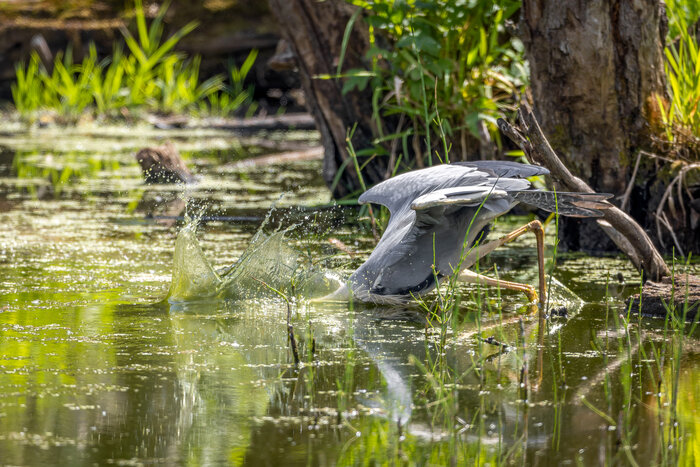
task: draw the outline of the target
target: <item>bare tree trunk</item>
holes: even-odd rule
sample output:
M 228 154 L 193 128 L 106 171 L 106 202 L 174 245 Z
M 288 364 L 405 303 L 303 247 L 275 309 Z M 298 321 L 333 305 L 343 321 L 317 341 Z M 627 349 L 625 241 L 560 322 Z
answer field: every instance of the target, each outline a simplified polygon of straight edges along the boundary
M 531 69 L 532 92 L 536 116 L 553 147 L 572 171 L 591 185 L 594 190 L 620 195 L 625 191 L 639 150 L 652 148 L 652 128 L 658 128 L 657 96 L 665 97 L 665 78 L 663 64 L 663 45 L 666 32 L 666 19 L 662 3 L 658 0 L 524 0 L 520 27 Z M 591 221 L 571 221 L 564 225 L 564 243 L 571 249 L 601 250 L 611 248 L 612 244 Z
M 271 9 L 278 19 L 283 36 L 287 39 L 295 53 L 300 71 L 300 77 L 308 102 L 308 107 L 314 117 L 321 135 L 325 152 L 323 170 L 323 176 L 328 186 L 332 188 L 334 197 L 341 197 L 358 190 L 362 186 L 353 163 L 348 153 L 346 139 L 348 130 L 357 124 L 352 142 L 355 148 L 371 148 L 375 131 L 371 120 L 372 112 L 372 98 L 370 89 L 343 94 L 341 79 L 319 79 L 318 75 L 335 75 L 337 71 L 337 61 L 341 54 L 344 31 L 356 8 L 341 0 L 329 0 L 322 2 L 315 0 L 269 0 Z M 350 33 L 342 69 L 366 68 L 363 59 L 369 46 L 368 33 L 356 24 Z M 363 178 L 367 186 L 383 181 L 386 170 L 386 158 L 375 158 L 363 169 Z M 369 157 L 358 157 L 359 166 L 363 166 Z

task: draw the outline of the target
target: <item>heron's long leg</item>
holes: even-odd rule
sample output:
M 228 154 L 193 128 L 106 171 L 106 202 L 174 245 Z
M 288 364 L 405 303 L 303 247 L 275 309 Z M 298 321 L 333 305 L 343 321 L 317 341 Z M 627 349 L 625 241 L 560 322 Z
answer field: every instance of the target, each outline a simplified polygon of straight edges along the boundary
M 539 220 L 535 220 L 522 227 L 496 240 L 487 243 L 474 249 L 464 257 L 462 264 L 468 267 L 474 264 L 479 259 L 485 256 L 493 251 L 497 248 L 517 238 L 527 232 L 533 232 L 536 237 L 537 243 L 539 278 L 539 301 L 540 309 L 544 312 L 546 301 L 545 275 L 544 260 L 544 230 L 542 225 Z M 458 276 L 461 281 L 472 283 L 481 283 L 494 286 L 500 286 L 505 288 L 524 292 L 528 297 L 529 300 L 533 301 L 537 299 L 537 294 L 533 286 L 494 279 L 479 275 L 467 269 L 463 269 Z
M 538 294 L 534 286 L 497 279 L 475 273 L 470 270 L 466 269 L 461 271 L 458 277 L 459 280 L 466 283 L 471 283 L 498 287 L 523 292 L 531 302 L 538 300 Z

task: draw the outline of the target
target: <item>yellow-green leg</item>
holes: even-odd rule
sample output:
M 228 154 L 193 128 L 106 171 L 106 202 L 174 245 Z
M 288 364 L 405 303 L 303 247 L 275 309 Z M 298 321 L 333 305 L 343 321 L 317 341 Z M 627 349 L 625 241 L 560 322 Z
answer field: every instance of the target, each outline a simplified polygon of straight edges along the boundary
M 539 279 L 539 302 L 540 310 L 544 312 L 546 304 L 546 287 L 544 261 L 544 229 L 540 221 L 536 220 L 496 240 L 489 242 L 482 246 L 476 248 L 466 255 L 463 262 L 467 267 L 473 265 L 479 259 L 485 256 L 504 244 L 512 241 L 527 232 L 533 232 L 536 237 L 537 244 Z M 535 288 L 530 285 L 490 278 L 473 272 L 467 269 L 463 269 L 459 274 L 458 279 L 464 282 L 481 284 L 501 287 L 506 289 L 519 291 L 524 293 L 531 302 L 538 300 L 538 294 Z

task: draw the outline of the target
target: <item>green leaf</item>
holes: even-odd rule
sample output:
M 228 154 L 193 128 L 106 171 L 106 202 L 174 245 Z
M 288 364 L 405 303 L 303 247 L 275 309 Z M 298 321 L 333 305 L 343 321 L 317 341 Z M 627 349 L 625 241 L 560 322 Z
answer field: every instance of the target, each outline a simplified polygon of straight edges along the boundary
M 426 53 L 434 56 L 438 56 L 440 51 L 440 45 L 436 40 L 424 33 L 419 32 L 415 35 L 405 37 L 398 41 L 396 45 L 399 48 L 409 48 L 420 53 Z
M 350 36 L 354 25 L 357 19 L 363 11 L 361 8 L 357 8 L 349 20 L 346 26 L 343 36 L 340 53 L 337 66 L 336 73 L 341 74 L 343 64 L 349 41 Z
M 146 24 L 145 15 L 143 7 L 142 0 L 134 0 L 135 6 L 135 15 L 137 23 L 137 28 L 140 42 L 142 47 L 146 50 L 150 50 L 149 36 Z

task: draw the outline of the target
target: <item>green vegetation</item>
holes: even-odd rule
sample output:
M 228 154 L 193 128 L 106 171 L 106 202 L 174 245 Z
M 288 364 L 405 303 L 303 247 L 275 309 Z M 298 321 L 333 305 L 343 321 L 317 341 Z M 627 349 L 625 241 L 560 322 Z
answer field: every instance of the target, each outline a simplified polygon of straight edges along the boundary
M 344 91 L 370 87 L 373 91 L 373 119 L 378 131 L 375 147 L 358 153 L 361 157 L 370 153 L 382 156 L 392 155 L 391 167 L 396 171 L 399 165 L 414 160 L 418 167 L 435 163 L 444 158 L 460 159 L 495 142 L 500 148 L 500 136 L 495 124 L 495 118 L 513 110 L 527 85 L 529 73 L 521 41 L 509 32 L 508 25 L 520 8 L 520 2 L 512 0 L 487 1 L 473 0 L 466 9 L 462 0 L 432 2 L 347 0 L 361 8 L 348 24 L 345 37 L 345 46 L 361 12 L 369 30 L 370 47 L 366 55 L 371 64 L 369 69 L 343 69 L 343 52 L 335 76 L 344 78 Z M 698 41 L 693 26 L 700 17 L 700 2 L 671 0 L 666 2 L 669 21 L 668 45 L 665 52 L 670 101 L 658 96 L 659 119 L 666 140 L 677 143 L 676 147 L 690 148 L 691 158 L 697 158 L 700 148 L 696 135 L 700 132 L 700 66 Z M 396 123 L 396 130 L 388 134 L 384 125 L 387 120 Z
M 160 302 L 169 275 L 174 233 L 130 211 L 146 199 L 129 146 L 115 151 L 118 141 L 99 134 L 83 151 L 60 151 L 60 138 L 42 129 L 25 136 L 35 144 L 51 139 L 49 149 L 18 149 L 0 194 L 1 218 L 9 227 L 0 232 L 0 270 L 4 281 L 0 291 L 0 395 L 3 399 L 0 449 L 11 464 L 49 463 L 68 458 L 74 463 L 139 463 L 339 465 L 465 465 L 562 464 L 697 465 L 700 460 L 698 321 L 687 323 L 688 306 L 670 310 L 663 321 L 634 316 L 622 303 L 637 285 L 623 261 L 572 257 L 558 266 L 556 241 L 550 268 L 588 302 L 566 319 L 541 320 L 516 313 L 522 296 L 446 280 L 434 294 L 383 321 L 384 307 L 305 302 L 294 280 L 277 294 L 285 303 L 256 296 L 252 299 L 204 302 L 175 310 Z M 457 0 L 445 2 L 451 9 L 418 11 L 419 3 L 381 1 L 360 4 L 369 12 L 375 48 L 381 32 L 397 40 L 394 52 L 372 50 L 375 70 L 347 72 L 349 87 L 375 85 L 375 113 L 404 119 L 403 130 L 379 140 L 410 148 L 415 140 L 442 153 L 426 152 L 424 163 L 434 163 L 460 141 L 480 136 L 478 121 L 487 121 L 511 104 L 509 89 L 520 91 L 525 74 L 517 42 L 506 38 L 504 19 L 513 14 L 504 0 L 491 10 L 485 1 L 472 0 L 502 31 L 490 36 L 485 20 L 473 28 L 455 28 Z M 36 57 L 16 70 L 15 105 L 29 119 L 44 108 L 75 119 L 85 112 L 119 116 L 121 109 L 227 115 L 240 109 L 256 109 L 244 81 L 258 54 L 254 52 L 227 76 L 199 82 L 199 59 L 186 60 L 162 39 L 162 22 L 137 19 L 137 34 L 125 32 L 126 46 L 100 62 L 93 47 L 81 64 L 74 64 L 69 50 L 58 58 L 50 74 Z M 288 178 L 314 195 L 288 203 L 312 208 L 326 188 L 316 185 L 318 164 L 303 173 L 301 164 L 239 173 L 224 184 L 219 162 L 204 163 L 200 147 L 198 168 L 205 182 L 188 188 L 188 197 L 214 203 L 217 214 L 258 216 Z M 217 266 L 230 263 L 247 245 L 255 227 L 218 221 L 209 223 L 205 251 L 216 251 Z M 678 77 L 697 72 L 697 43 L 678 19 L 671 21 L 671 33 L 682 39 L 670 47 L 669 67 Z M 692 83 L 679 78 L 667 114 L 669 128 L 698 128 Z M 534 270 L 534 262 L 520 249 L 485 259 L 476 269 L 512 280 L 515 271 Z M 319 218 L 301 212 L 308 260 L 332 254 L 323 237 L 307 235 Z M 355 254 L 371 241 L 358 235 L 355 222 L 323 231 L 339 237 Z M 273 257 L 276 275 L 289 240 L 256 253 Z M 362 180 L 362 163 L 348 133 L 349 165 Z M 296 331 L 299 365 L 291 365 L 288 353 L 290 330 Z M 600 282 L 606 271 L 625 272 L 628 282 Z M 375 229 L 388 221 L 386 209 L 375 215 L 366 207 Z M 56 195 L 36 203 L 38 188 L 50 185 Z M 411 312 L 420 311 L 425 323 L 405 322 Z M 461 69 L 468 84 L 464 94 L 456 83 Z M 557 286 L 550 275 L 550 299 L 557 300 Z M 499 68 L 512 81 L 495 79 L 492 71 Z M 446 57 L 459 48 L 463 62 Z M 154 187 L 159 197 L 171 189 Z M 262 271 L 250 276 L 260 284 Z
M 500 140 L 494 120 L 503 113 L 513 109 L 515 98 L 528 84 L 528 71 L 524 60 L 522 43 L 506 30 L 507 21 L 519 10 L 520 2 L 514 0 L 472 1 L 467 9 L 462 1 L 421 2 L 348 0 L 366 13 L 364 19 L 369 26 L 370 48 L 367 55 L 372 64 L 371 70 L 342 70 L 342 56 L 337 73 L 346 77 L 344 90 L 372 88 L 374 117 L 379 133 L 377 143 L 380 153 L 387 154 L 381 147 L 392 143 L 400 145 L 403 158 L 410 152 L 420 152 L 425 159 L 417 158 L 417 165 L 437 163 L 434 151 L 438 150 L 445 154 L 452 148 L 461 157 L 484 139 Z M 383 118 L 398 116 L 398 128 L 394 134 L 386 134 L 381 123 Z
M 206 103 L 200 101 L 200 108 L 203 113 L 208 113 L 218 116 L 227 116 L 242 108 L 247 108 L 246 116 L 251 116 L 257 109 L 257 104 L 253 101 L 254 85 L 245 86 L 244 82 L 252 67 L 258 55 L 258 51 L 253 49 L 246 58 L 240 68 L 234 63 L 229 64 L 229 71 L 230 85 L 223 84 L 223 92 L 212 92 L 207 96 L 208 102 L 208 109 Z
M 397 309 L 307 301 L 286 291 L 301 363 L 297 367 L 289 350 L 286 303 L 267 292 L 252 299 L 204 301 L 173 309 L 159 302 L 172 272 L 173 231 L 127 209 L 142 202 L 141 177 L 131 155 L 132 146 L 114 149 L 121 140 L 145 137 L 131 132 L 100 131 L 91 138 L 65 139 L 69 131 L 37 128 L 24 143 L 12 172 L 25 176 L 5 178 L 0 200 L 12 208 L 0 214 L 7 228 L 0 233 L 3 285 L 0 291 L 0 363 L 0 391 L 4 405 L 0 439 L 5 461 L 21 466 L 34 461 L 51 466 L 60 455 L 83 464 L 107 464 L 113 459 L 133 463 L 167 458 L 172 463 L 239 465 L 530 465 L 542 459 L 556 465 L 626 464 L 696 465 L 698 457 L 698 329 L 677 319 L 652 319 L 627 315 L 623 299 L 638 288 L 638 279 L 622 259 L 570 257 L 558 264 L 555 275 L 588 301 L 583 308 L 569 307 L 570 319 L 555 317 L 541 325 L 533 315 L 516 313 L 523 301 L 521 294 L 447 283 L 426 302 L 432 312 L 426 313 L 417 306 Z M 203 184 L 187 187 L 193 200 L 214 200 L 217 215 L 259 215 L 278 195 L 280 180 L 289 174 L 316 193 L 325 193 L 307 162 L 248 171 L 244 184 L 220 183 L 220 164 L 196 152 Z M 201 245 L 218 270 L 242 255 L 258 225 L 209 221 Z M 372 240 L 358 233 L 354 219 L 339 225 L 336 213 L 329 213 L 325 223 L 307 211 L 294 211 L 290 222 L 328 232 L 359 255 L 335 257 L 330 263 L 346 272 L 368 252 Z M 530 236 L 524 236 L 517 247 L 496 252 L 479 265 L 482 273 L 529 283 L 520 273 L 536 271 Z M 297 238 L 310 259 L 324 258 L 334 252 L 322 235 Z M 50 179 L 65 180 L 60 196 L 41 196 L 40 203 L 26 187 L 31 182 L 47 187 Z M 624 272 L 626 286 L 615 280 L 606 286 L 605 271 Z M 312 206 L 316 196 L 296 199 L 286 204 Z M 192 137 L 219 147 L 211 133 Z M 164 196 L 175 187 L 155 187 L 154 195 Z M 514 224 L 499 225 L 495 235 L 514 229 Z M 165 130 L 166 136 L 183 138 L 179 130 Z M 452 293 L 462 301 L 449 309 Z M 552 300 L 557 300 L 557 285 L 551 285 Z M 83 153 L 75 152 L 76 141 L 82 143 Z M 20 432 L 32 437 L 27 446 Z M 254 277 L 273 283 L 257 272 Z
M 121 45 L 116 45 L 112 56 L 102 60 L 98 58 L 95 47 L 91 45 L 88 54 L 81 63 L 74 64 L 71 50 L 58 54 L 50 71 L 45 68 L 37 54 L 32 54 L 29 63 L 16 65 L 16 81 L 11 88 L 15 107 L 22 116 L 31 119 L 41 111 L 50 110 L 69 120 L 75 120 L 87 111 L 94 112 L 97 116 L 115 117 L 126 111 L 148 111 L 164 113 L 180 113 L 189 112 L 200 115 L 226 116 L 247 107 L 249 113 L 256 111 L 252 101 L 253 87 L 245 87 L 244 82 L 257 57 L 257 51 L 253 49 L 239 69 L 233 63 L 229 69 L 230 85 L 222 75 L 216 75 L 200 83 L 200 57 L 189 58 L 173 49 L 177 43 L 198 26 L 194 20 L 163 41 L 164 26 L 163 21 L 169 2 L 163 4 L 151 24 L 147 24 L 141 0 L 135 0 L 136 37 L 126 28 L 121 29 L 128 50 L 123 50 Z
M 665 70 L 668 82 L 670 101 L 667 102 L 659 96 L 658 102 L 661 109 L 661 118 L 665 128 L 665 135 L 669 142 L 678 142 L 695 160 L 700 156 L 700 141 L 697 136 L 700 132 L 700 70 L 700 49 L 697 36 L 691 27 L 700 17 L 700 3 L 696 0 L 686 2 L 675 0 L 666 1 L 669 26 L 668 45 L 665 50 L 666 61 Z

